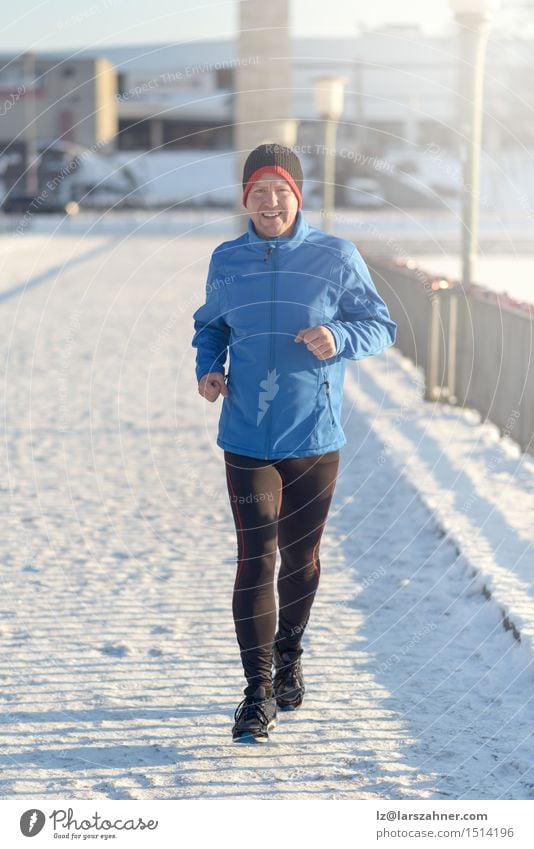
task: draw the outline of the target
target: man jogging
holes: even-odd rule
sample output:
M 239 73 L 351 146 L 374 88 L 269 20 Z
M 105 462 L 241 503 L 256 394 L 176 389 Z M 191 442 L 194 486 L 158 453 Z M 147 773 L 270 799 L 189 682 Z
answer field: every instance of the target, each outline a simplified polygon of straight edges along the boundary
M 237 537 L 237 570 L 233 594 L 233 618 L 247 685 L 234 717 L 233 740 L 265 742 L 276 723 L 277 709 L 295 709 L 302 703 L 305 690 L 302 666 L 302 640 L 318 585 L 320 573 L 319 547 L 337 478 L 340 450 L 347 442 L 340 422 L 346 361 L 380 353 L 395 342 L 396 328 L 355 245 L 308 225 L 302 211 L 302 170 L 297 155 L 288 147 L 264 143 L 252 151 L 243 165 L 243 203 L 250 216 L 245 234 L 218 246 L 211 257 L 206 288 L 206 303 L 195 312 L 193 346 L 197 349 L 196 372 L 199 393 L 211 403 L 223 396 L 217 443 L 224 451 L 227 486 Z M 277 617 L 274 583 L 277 548 L 282 559 L 276 585 L 280 610 Z M 229 350 L 229 371 L 224 373 Z

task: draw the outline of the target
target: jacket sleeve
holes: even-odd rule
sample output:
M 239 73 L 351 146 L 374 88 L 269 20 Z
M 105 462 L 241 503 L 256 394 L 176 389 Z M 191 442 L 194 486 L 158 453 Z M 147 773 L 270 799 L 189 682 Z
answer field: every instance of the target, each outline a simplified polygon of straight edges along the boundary
M 391 320 L 387 306 L 377 292 L 367 267 L 356 247 L 345 268 L 342 278 L 342 290 L 339 306 L 340 318 L 322 323 L 330 329 L 336 340 L 336 352 L 334 356 L 341 356 L 351 359 L 359 359 L 380 353 L 386 348 L 394 344 L 396 338 L 397 324 Z
M 196 362 L 196 376 L 198 381 L 205 374 L 209 372 L 220 372 L 224 374 L 230 330 L 222 314 L 220 300 L 220 287 L 216 285 L 213 257 L 210 263 L 206 285 L 206 302 L 193 315 L 195 332 L 192 341 L 192 346 L 197 349 Z

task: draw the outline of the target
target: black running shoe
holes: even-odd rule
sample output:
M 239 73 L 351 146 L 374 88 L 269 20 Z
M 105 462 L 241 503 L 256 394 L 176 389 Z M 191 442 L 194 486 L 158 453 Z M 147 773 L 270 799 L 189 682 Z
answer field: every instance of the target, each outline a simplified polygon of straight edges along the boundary
M 235 723 L 232 730 L 233 740 L 247 742 L 266 742 L 270 738 L 268 733 L 276 724 L 276 702 L 271 689 L 268 693 L 265 687 L 260 685 L 255 687 L 249 685 L 244 691 L 246 697 L 238 706 L 234 714 Z
M 275 675 L 273 681 L 273 688 L 278 707 L 284 710 L 296 710 L 302 703 L 305 689 L 301 662 L 302 648 L 285 651 L 280 651 L 275 643 L 273 647 L 273 657 L 275 669 Z

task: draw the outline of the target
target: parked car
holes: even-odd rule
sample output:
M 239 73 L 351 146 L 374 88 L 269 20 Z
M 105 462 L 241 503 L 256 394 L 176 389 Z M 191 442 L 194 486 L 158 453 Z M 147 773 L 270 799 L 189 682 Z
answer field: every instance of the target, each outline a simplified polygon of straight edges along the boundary
M 350 177 L 346 183 L 344 192 L 345 196 L 345 202 L 348 206 L 359 207 L 370 207 L 375 208 L 384 206 L 386 203 L 386 197 L 383 189 L 379 181 L 373 178 L 361 177 Z
M 7 194 L 2 203 L 1 208 L 4 213 L 21 215 L 30 214 L 55 213 L 70 215 L 76 214 L 79 210 L 78 204 L 72 200 L 63 202 L 56 199 L 53 194 L 49 197 L 42 194 L 35 196 L 25 193 L 17 193 L 11 192 Z

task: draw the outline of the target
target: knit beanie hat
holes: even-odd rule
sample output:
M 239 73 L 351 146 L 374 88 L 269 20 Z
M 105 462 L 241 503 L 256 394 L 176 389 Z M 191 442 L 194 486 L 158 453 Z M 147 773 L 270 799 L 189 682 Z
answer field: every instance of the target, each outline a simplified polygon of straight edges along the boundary
M 246 205 L 247 197 L 252 186 L 265 172 L 274 171 L 289 183 L 298 200 L 298 209 L 302 207 L 302 193 L 303 174 L 301 165 L 297 156 L 290 148 L 277 144 L 272 143 L 259 145 L 250 153 L 244 165 L 243 178 L 243 205 Z

